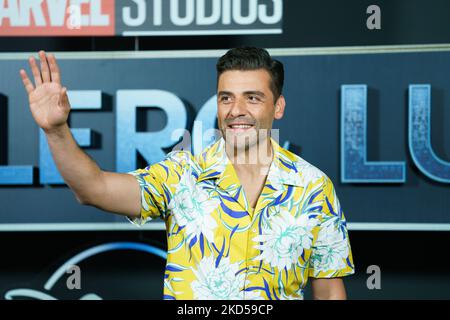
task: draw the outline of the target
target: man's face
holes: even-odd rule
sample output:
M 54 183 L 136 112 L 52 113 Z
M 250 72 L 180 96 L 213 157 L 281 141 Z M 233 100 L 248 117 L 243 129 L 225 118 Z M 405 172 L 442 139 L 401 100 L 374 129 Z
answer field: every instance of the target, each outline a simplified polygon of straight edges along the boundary
M 282 118 L 284 110 L 285 102 L 282 95 L 275 103 L 273 94 L 270 88 L 271 78 L 269 73 L 263 69 L 247 71 L 233 70 L 222 73 L 218 82 L 218 124 L 223 136 L 228 144 L 230 144 L 239 150 L 245 149 L 254 146 L 261 140 L 266 138 L 272 127 L 273 120 Z

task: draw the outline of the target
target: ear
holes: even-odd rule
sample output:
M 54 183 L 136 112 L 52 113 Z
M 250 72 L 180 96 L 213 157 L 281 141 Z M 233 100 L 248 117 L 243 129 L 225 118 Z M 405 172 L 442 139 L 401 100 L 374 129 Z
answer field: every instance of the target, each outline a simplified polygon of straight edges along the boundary
M 285 99 L 283 95 L 280 95 L 275 104 L 275 111 L 274 118 L 278 120 L 282 118 L 284 114 L 285 106 L 286 104 Z

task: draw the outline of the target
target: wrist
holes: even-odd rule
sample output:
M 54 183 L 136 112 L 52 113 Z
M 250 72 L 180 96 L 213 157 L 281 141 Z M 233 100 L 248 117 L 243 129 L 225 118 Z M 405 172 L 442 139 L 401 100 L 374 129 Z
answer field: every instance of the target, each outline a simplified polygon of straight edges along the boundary
M 66 137 L 69 132 L 70 134 L 70 130 L 68 125 L 66 121 L 64 124 L 54 127 L 47 129 L 43 129 L 45 133 L 48 138 L 62 138 Z

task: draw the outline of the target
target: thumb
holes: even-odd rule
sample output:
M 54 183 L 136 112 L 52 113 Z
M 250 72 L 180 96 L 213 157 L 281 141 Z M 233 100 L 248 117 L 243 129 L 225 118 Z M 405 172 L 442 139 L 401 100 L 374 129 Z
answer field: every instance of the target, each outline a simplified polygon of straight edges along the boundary
M 64 86 L 61 90 L 59 100 L 59 104 L 62 108 L 67 109 L 65 108 L 70 109 L 70 105 L 67 93 L 67 88 L 65 87 Z

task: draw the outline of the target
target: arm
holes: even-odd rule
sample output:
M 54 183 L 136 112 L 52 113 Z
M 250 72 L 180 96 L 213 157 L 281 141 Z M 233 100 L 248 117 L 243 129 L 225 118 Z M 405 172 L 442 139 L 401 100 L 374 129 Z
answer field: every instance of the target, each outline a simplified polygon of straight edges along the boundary
M 332 299 L 341 300 L 346 299 L 346 293 L 343 280 L 342 278 L 355 273 L 349 238 L 346 225 L 346 220 L 332 182 L 328 177 L 324 175 L 324 179 L 320 184 L 323 191 L 321 199 L 319 200 L 322 207 L 322 218 L 318 226 L 318 231 L 317 236 L 312 246 L 312 252 L 310 258 L 310 265 L 309 274 L 312 284 L 313 299 Z
M 116 173 L 102 171 L 99 167 L 77 144 L 70 131 L 67 121 L 70 110 L 70 106 L 67 95 L 67 89 L 61 86 L 59 69 L 53 54 L 46 55 L 44 51 L 40 51 L 40 71 L 34 58 L 30 57 L 29 62 L 34 78 L 34 86 L 22 68 L 20 73 L 25 88 L 28 94 L 30 109 L 35 121 L 44 131 L 55 163 L 64 180 L 74 193 L 80 203 L 94 206 L 107 211 L 133 217 L 139 216 L 141 200 L 139 184 L 132 175 Z
M 346 300 L 346 293 L 343 281 L 341 278 L 311 278 L 312 282 L 312 294 L 314 300 Z

